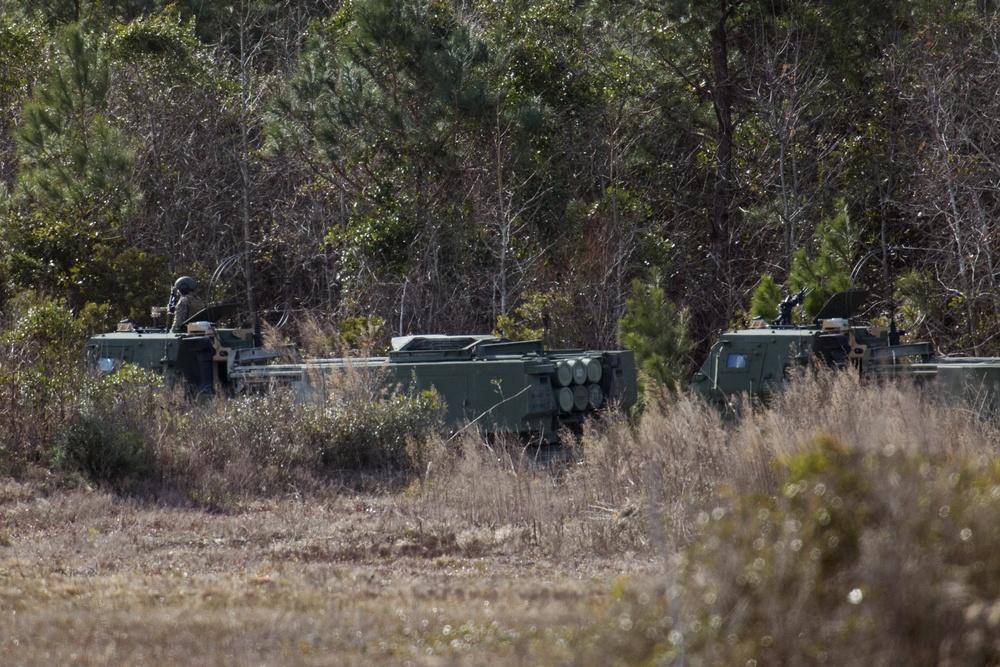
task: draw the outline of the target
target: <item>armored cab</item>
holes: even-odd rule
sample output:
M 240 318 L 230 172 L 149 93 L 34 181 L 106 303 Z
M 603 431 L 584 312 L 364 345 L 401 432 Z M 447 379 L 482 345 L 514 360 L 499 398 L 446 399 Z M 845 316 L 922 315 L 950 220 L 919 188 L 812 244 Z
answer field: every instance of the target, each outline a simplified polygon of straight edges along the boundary
M 765 400 L 784 383 L 793 369 L 815 362 L 835 368 L 852 368 L 864 376 L 883 377 L 934 375 L 936 368 L 932 363 L 933 353 L 929 343 L 901 343 L 890 328 L 853 325 L 851 319 L 868 298 L 865 290 L 851 290 L 835 294 L 818 314 L 813 323 L 805 325 L 755 323 L 751 328 L 724 332 L 713 346 L 706 361 L 693 378 L 692 387 L 713 402 L 725 405 L 730 398 L 743 394 Z
M 172 333 L 165 327 L 138 327 L 130 322 L 119 323 L 116 331 L 94 335 L 89 338 L 85 351 L 89 363 L 101 372 L 112 372 L 124 363 L 130 363 L 163 375 L 168 387 L 178 383 L 200 393 L 213 393 L 217 387 L 229 387 L 229 358 L 233 350 L 250 349 L 257 346 L 252 330 L 217 328 L 215 323 L 229 317 L 237 308 L 231 304 L 222 304 L 205 309 L 191 317 L 182 333 Z

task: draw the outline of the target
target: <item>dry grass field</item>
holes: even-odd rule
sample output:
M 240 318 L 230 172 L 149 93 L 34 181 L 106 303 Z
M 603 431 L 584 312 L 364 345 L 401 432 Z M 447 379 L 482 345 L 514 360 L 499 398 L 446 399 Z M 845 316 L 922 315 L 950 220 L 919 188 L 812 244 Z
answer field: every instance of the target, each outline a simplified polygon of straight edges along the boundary
M 155 506 L 98 492 L 63 492 L 41 498 L 30 485 L 7 484 L 3 490 L 3 536 L 0 548 L 0 662 L 5 665 L 232 665 L 475 664 L 571 664 L 594 644 L 616 606 L 608 594 L 623 581 L 644 580 L 651 571 L 649 558 L 597 556 L 563 558 L 545 553 L 522 527 L 424 526 L 390 495 L 336 494 L 308 501 L 284 499 L 225 512 Z
M 140 468 L 77 467 L 21 456 L 0 480 L 0 664 L 7 665 L 714 665 L 983 665 L 1000 663 L 1000 439 L 994 425 L 961 408 L 937 403 L 916 388 L 860 385 L 851 375 L 822 374 L 799 381 L 772 404 L 726 419 L 690 397 L 651 406 L 637 419 L 611 418 L 590 430 L 565 462 L 542 466 L 518 445 L 430 438 L 406 443 L 409 466 L 335 468 L 301 451 L 313 430 L 272 430 L 281 413 L 287 426 L 300 419 L 289 405 L 242 407 L 234 403 L 185 410 L 154 396 L 142 395 L 99 414 L 111 431 L 77 430 L 68 443 L 148 442 Z

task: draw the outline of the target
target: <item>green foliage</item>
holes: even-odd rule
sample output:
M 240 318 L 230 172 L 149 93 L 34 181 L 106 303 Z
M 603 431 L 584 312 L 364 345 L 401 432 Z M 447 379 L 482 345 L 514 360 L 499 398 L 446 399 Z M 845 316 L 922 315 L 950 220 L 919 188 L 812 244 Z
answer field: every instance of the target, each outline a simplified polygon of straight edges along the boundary
M 116 488 L 125 488 L 154 476 L 157 472 L 156 433 L 157 396 L 162 387 L 161 377 L 127 363 L 113 374 L 90 379 L 85 386 L 83 403 L 76 419 L 58 438 L 50 455 L 51 462 L 60 468 L 79 471 L 96 484 L 109 484 Z
M 239 398 L 216 406 L 217 411 L 207 411 L 186 422 L 177 435 L 190 441 L 196 464 L 224 475 L 228 466 L 237 461 L 236 452 L 240 452 L 261 469 L 280 468 L 313 461 L 302 432 L 310 423 L 310 416 L 299 410 L 288 393 L 276 391 L 270 395 Z
M 9 467 L 43 462 L 47 451 L 54 439 L 73 418 L 80 400 L 80 383 L 79 352 L 83 337 L 82 324 L 72 317 L 64 302 L 48 299 L 33 293 L 24 293 L 12 302 L 8 322 L 0 337 L 0 460 Z
M 35 79 L 38 75 L 38 64 L 43 61 L 43 38 L 38 27 L 26 21 L 17 21 L 0 13 L 0 53 L 5 54 L 0 61 L 0 154 L 6 156 L 0 162 L 0 202 L 4 202 L 7 188 L 16 171 L 17 163 L 13 158 L 14 136 L 23 105 L 28 98 Z
M 108 313 L 116 320 L 128 318 L 138 323 L 148 323 L 152 307 L 166 305 L 165 287 L 172 284 L 174 276 L 170 275 L 167 258 L 135 247 L 125 247 L 120 250 L 102 246 L 98 259 L 102 267 L 107 267 L 104 276 L 111 281 L 115 291 L 97 289 L 86 294 L 90 302 L 98 301 L 97 308 L 109 303 Z M 88 311 L 86 306 L 77 312 L 81 317 Z
M 780 494 L 769 496 L 753 491 L 702 515 L 703 533 L 686 557 L 688 566 L 681 577 L 683 649 L 706 664 L 784 664 L 807 655 L 831 664 L 847 664 L 861 654 L 884 664 L 921 664 L 940 654 L 941 646 L 954 645 L 953 658 L 964 665 L 996 660 L 997 645 L 979 639 L 989 608 L 1000 596 L 1000 561 L 993 555 L 1000 544 L 1000 532 L 989 518 L 998 510 L 1000 481 L 994 463 L 966 464 L 891 450 L 860 452 L 828 436 L 818 434 L 806 450 L 782 460 Z
M 384 397 L 374 402 L 354 401 L 317 408 L 309 418 L 314 428 L 310 439 L 318 448 L 321 463 L 330 469 L 364 471 L 421 469 L 429 436 L 439 427 L 440 400 L 433 392 L 422 392 L 414 397 Z
M 213 64 L 208 51 L 197 39 L 193 20 L 183 20 L 176 10 L 176 6 L 170 5 L 163 12 L 138 18 L 110 32 L 106 40 L 107 57 L 118 63 L 127 63 L 146 72 L 148 76 L 156 78 L 164 84 L 195 84 L 201 86 L 209 85 L 218 74 L 211 71 Z
M 136 430 L 106 419 L 106 414 L 82 414 L 63 435 L 52 456 L 52 463 L 59 468 L 78 470 L 95 483 L 123 487 L 151 476 L 155 467 L 154 453 L 141 430 Z
M 268 134 L 274 154 L 297 155 L 308 161 L 322 189 L 351 193 L 351 204 L 340 207 L 338 224 L 327 227 L 324 240 L 343 258 L 340 277 L 351 290 L 366 290 L 372 275 L 382 279 L 405 275 L 416 265 L 427 264 L 436 281 L 460 266 L 464 246 L 477 230 L 465 224 L 469 214 L 460 203 L 461 190 L 450 187 L 461 175 L 459 147 L 489 103 L 483 78 L 485 51 L 468 23 L 459 21 L 450 3 L 403 0 L 366 0 L 343 6 L 330 20 L 316 24 L 284 93 L 273 104 Z
M 815 548 L 817 544 L 821 550 L 816 560 L 819 566 L 817 588 L 817 593 L 825 593 L 822 589 L 838 570 L 855 564 L 860 554 L 860 541 L 863 530 L 875 512 L 870 484 L 862 473 L 863 457 L 829 436 L 819 435 L 814 438 L 811 448 L 784 463 L 788 473 L 782 490 L 789 503 L 789 513 L 796 517 L 815 517 L 815 521 L 803 523 L 800 534 L 804 546 Z M 821 485 L 817 494 L 817 484 Z
M 132 151 L 107 116 L 110 75 L 109 66 L 93 38 L 73 24 L 60 32 L 48 80 L 35 88 L 33 100 L 25 106 L 19 134 L 21 163 L 18 175 L 16 208 L 9 211 L 2 228 L 3 249 L 11 278 L 20 285 L 42 287 L 65 294 L 72 307 L 81 307 L 85 296 L 94 301 L 111 301 L 118 284 L 109 261 L 120 253 L 123 240 L 119 228 L 127 218 L 138 195 L 131 184 Z
M 690 316 L 686 310 L 678 307 L 667 298 L 665 291 L 657 282 L 655 275 L 653 283 L 645 284 L 637 280 L 632 283 L 633 294 L 626 302 L 627 311 L 620 323 L 620 333 L 622 346 L 635 352 L 637 368 L 640 378 L 640 388 L 647 393 L 658 388 L 673 392 L 683 385 L 689 373 L 690 359 L 693 343 L 688 336 Z
M 20 137 L 23 149 L 21 186 L 27 196 L 41 206 L 58 207 L 84 215 L 118 215 L 130 205 L 133 194 L 129 190 L 126 178 L 131 168 L 130 153 L 106 116 L 111 70 L 93 39 L 76 26 L 69 26 L 60 32 L 53 69 L 47 81 L 36 89 L 34 101 L 26 106 Z
M 554 341 L 561 341 L 566 333 L 572 326 L 573 305 L 568 295 L 555 291 L 532 291 L 523 295 L 520 303 L 515 307 L 510 315 L 498 315 L 493 334 L 513 340 L 543 340 L 550 344 Z
M 774 322 L 779 317 L 779 305 L 782 299 L 781 289 L 770 274 L 765 273 L 761 277 L 758 285 L 754 288 L 751 299 L 750 316 L 755 317 L 760 317 L 767 322 Z
M 935 305 L 931 295 L 932 278 L 928 273 L 912 270 L 904 273 L 896 278 L 895 284 L 896 292 L 894 296 L 896 300 L 897 310 L 897 323 L 901 329 L 909 331 L 923 323 L 929 316 L 943 321 L 943 315 Z
M 21 314 L 15 318 L 14 323 L 0 335 L 0 341 L 7 350 L 16 350 L 16 354 L 31 364 L 64 368 L 75 363 L 84 335 L 82 326 L 67 309 L 65 302 L 46 298 L 30 291 L 21 295 L 15 306 L 15 310 L 22 310 Z
M 374 348 L 378 340 L 382 337 L 386 322 L 378 316 L 359 316 L 341 318 L 339 322 L 339 340 L 351 350 L 369 351 Z
M 333 388 L 320 402 L 303 402 L 290 392 L 276 389 L 263 396 L 249 396 L 216 402 L 199 411 L 174 413 L 166 423 L 169 442 L 185 444 L 173 447 L 159 456 L 161 474 L 201 504 L 225 505 L 249 498 L 286 493 L 300 485 L 308 486 L 327 476 L 346 474 L 375 475 L 410 474 L 424 465 L 431 436 L 439 430 L 440 401 L 436 395 L 427 391 L 414 396 L 374 396 L 362 386 L 363 380 L 347 371 L 346 386 Z
M 483 47 L 473 37 L 467 26 L 458 23 L 445 2 L 417 3 L 406 0 L 365 0 L 345 6 L 308 41 L 285 97 L 278 100 L 271 134 L 276 149 L 310 150 L 337 166 L 349 158 L 373 166 L 386 158 L 412 161 L 410 168 L 427 168 L 442 153 L 462 116 L 479 111 L 485 100 L 482 83 L 476 73 L 484 61 Z
M 28 18 L 51 27 L 79 22 L 88 16 L 95 3 L 91 0 L 15 0 L 5 4 L 4 9 L 13 13 L 19 13 Z
M 498 54 L 498 63 L 504 67 L 498 82 L 507 90 L 536 96 L 538 103 L 533 108 L 538 110 L 581 109 L 591 107 L 602 91 L 593 71 L 575 67 L 592 54 L 587 48 L 584 25 L 592 17 L 592 3 L 581 3 L 575 6 L 567 3 L 521 3 L 515 2 L 480 3 L 480 10 L 491 19 L 488 23 L 492 45 Z
M 851 285 L 850 276 L 854 258 L 859 246 L 857 232 L 851 225 L 845 204 L 841 201 L 838 206 L 839 212 L 834 217 L 825 219 L 818 225 L 814 238 L 816 249 L 815 257 L 811 260 L 805 249 L 800 249 L 794 253 L 791 273 L 789 279 L 790 287 L 794 292 L 804 287 L 809 290 L 803 305 L 804 310 L 810 318 L 816 314 L 834 293 L 849 289 Z
M 343 265 L 348 271 L 362 273 L 366 261 L 372 262 L 381 276 L 387 273 L 391 275 L 405 274 L 412 245 L 416 240 L 417 230 L 409 222 L 403 213 L 407 203 L 398 201 L 390 188 L 373 188 L 377 191 L 365 203 L 358 202 L 350 209 L 347 225 L 342 229 L 335 226 L 328 231 L 324 241 L 329 244 L 342 249 Z

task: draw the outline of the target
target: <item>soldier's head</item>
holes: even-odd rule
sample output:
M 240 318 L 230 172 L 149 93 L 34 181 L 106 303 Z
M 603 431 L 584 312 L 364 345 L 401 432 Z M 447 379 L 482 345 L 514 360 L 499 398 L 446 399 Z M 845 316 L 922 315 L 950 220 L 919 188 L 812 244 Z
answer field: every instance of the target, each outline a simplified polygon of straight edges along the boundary
M 197 286 L 197 285 L 194 279 L 188 276 L 183 276 L 178 278 L 174 285 L 174 289 L 178 291 L 180 294 L 185 295 L 195 291 Z

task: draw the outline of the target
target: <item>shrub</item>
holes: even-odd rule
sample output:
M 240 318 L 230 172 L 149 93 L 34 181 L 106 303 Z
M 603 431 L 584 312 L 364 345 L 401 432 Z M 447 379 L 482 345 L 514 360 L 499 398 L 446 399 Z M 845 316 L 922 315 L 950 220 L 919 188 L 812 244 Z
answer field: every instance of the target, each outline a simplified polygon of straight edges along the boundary
M 157 402 L 162 383 L 158 376 L 131 365 L 125 365 L 113 375 L 87 378 L 78 415 L 56 440 L 51 450 L 50 459 L 57 467 L 79 470 L 94 482 L 122 488 L 154 476 L 157 470 L 156 434 L 158 409 Z
M 127 485 L 133 482 L 150 477 L 155 469 L 154 451 L 145 440 L 141 431 L 108 421 L 102 415 L 86 414 L 81 416 L 75 424 L 68 428 L 56 450 L 53 461 L 58 465 L 69 465 L 80 470 L 89 478 L 98 483 L 109 483 L 115 486 Z
M 687 565 L 679 577 L 678 627 L 685 628 L 673 638 L 683 645 L 690 664 L 995 664 L 1000 657 L 996 610 L 1000 610 L 1000 533 L 994 520 L 1000 508 L 1000 468 L 992 463 L 971 465 L 894 449 L 861 450 L 821 434 L 808 449 L 783 461 L 784 480 L 778 495 L 748 493 L 716 506 L 702 515 L 703 535 L 684 556 Z
M 761 275 L 759 283 L 752 292 L 750 312 L 750 317 L 760 317 L 766 322 L 773 322 L 779 317 L 779 305 L 782 299 L 781 290 L 770 274 L 766 273 Z
M 384 397 L 373 403 L 359 401 L 335 403 L 316 408 L 313 415 L 314 441 L 318 444 L 322 464 L 329 468 L 353 470 L 377 469 L 398 470 L 419 468 L 424 461 L 425 446 L 431 434 L 440 426 L 439 415 L 440 402 L 435 393 L 423 392 L 415 397 L 405 396 Z
M 79 401 L 81 378 L 79 363 L 79 349 L 83 336 L 82 328 L 62 302 L 27 293 L 16 299 L 0 340 L 0 457 L 9 471 L 26 464 L 44 463 L 45 453 L 51 442 L 75 417 Z
M 635 352 L 639 389 L 647 400 L 651 391 L 663 391 L 672 392 L 686 383 L 690 368 L 690 354 L 695 347 L 688 334 L 690 315 L 686 309 L 679 308 L 667 298 L 665 290 L 658 284 L 659 276 L 654 276 L 652 284 L 644 284 L 637 280 L 632 283 L 633 294 L 626 303 L 627 312 L 620 322 L 621 341 L 625 347 Z
M 166 433 L 170 443 L 163 455 L 167 478 L 199 503 L 225 505 L 256 497 L 302 492 L 320 486 L 330 473 L 344 471 L 375 473 L 414 470 L 424 460 L 426 443 L 437 428 L 438 399 L 432 393 L 410 397 L 384 397 L 372 401 L 364 390 L 329 393 L 323 401 L 311 402 L 289 390 L 276 389 L 264 396 L 250 396 L 215 402 L 184 417 L 175 418 Z
M 307 446 L 307 429 L 301 409 L 290 392 L 277 390 L 266 396 L 253 396 L 214 401 L 194 410 L 190 405 L 185 411 L 173 414 L 165 432 L 166 445 L 162 457 L 166 478 L 195 501 L 208 505 L 223 506 L 250 498 L 269 496 L 310 485 L 310 476 L 318 464 L 318 458 Z

